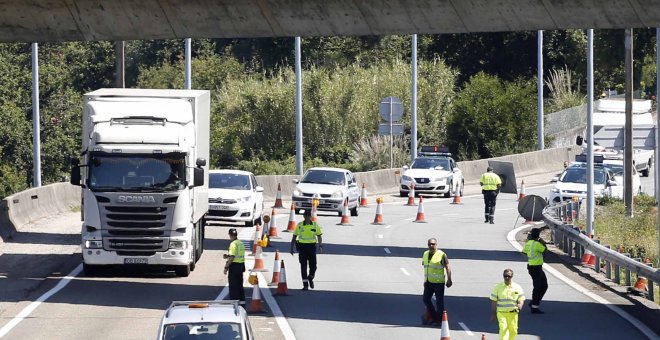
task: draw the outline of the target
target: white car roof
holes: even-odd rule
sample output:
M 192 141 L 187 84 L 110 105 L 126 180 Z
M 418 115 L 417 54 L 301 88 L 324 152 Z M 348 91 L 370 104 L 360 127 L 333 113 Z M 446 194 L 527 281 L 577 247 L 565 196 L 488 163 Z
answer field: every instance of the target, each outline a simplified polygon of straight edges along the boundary
M 315 167 L 308 169 L 308 171 L 315 170 L 333 171 L 338 172 L 350 172 L 349 170 L 341 168 L 327 167 Z
M 169 307 L 163 319 L 163 325 L 185 323 L 213 323 L 217 322 L 238 323 L 242 322 L 242 318 L 237 301 L 174 301 Z M 201 306 L 208 305 L 205 307 Z
M 212 174 L 232 174 L 249 175 L 253 175 L 253 173 L 247 171 L 230 169 L 223 169 L 219 170 L 210 170 L 209 173 Z

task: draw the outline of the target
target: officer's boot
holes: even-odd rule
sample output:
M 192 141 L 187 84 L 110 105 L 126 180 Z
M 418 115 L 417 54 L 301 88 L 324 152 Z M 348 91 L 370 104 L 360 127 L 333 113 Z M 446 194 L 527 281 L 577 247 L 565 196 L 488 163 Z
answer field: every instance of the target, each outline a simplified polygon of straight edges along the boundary
M 309 285 L 307 280 L 303 280 L 303 289 L 301 290 L 309 290 Z
M 485 219 L 484 223 L 488 223 L 489 221 L 489 215 L 487 214 L 485 215 Z
M 309 283 L 309 287 L 313 289 L 314 289 L 314 283 L 313 281 L 314 277 L 315 276 L 312 275 L 308 276 Z
M 491 215 L 489 218 L 489 222 L 490 224 L 494 224 L 494 216 Z

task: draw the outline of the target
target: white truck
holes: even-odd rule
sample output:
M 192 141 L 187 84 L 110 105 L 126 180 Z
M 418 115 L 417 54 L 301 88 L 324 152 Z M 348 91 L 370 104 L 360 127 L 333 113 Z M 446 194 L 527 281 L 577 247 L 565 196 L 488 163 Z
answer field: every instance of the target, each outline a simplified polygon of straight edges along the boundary
M 203 253 L 205 217 L 208 210 L 208 179 L 210 96 L 208 91 L 194 90 L 103 89 L 84 94 L 82 125 L 82 159 L 72 158 L 71 184 L 82 186 L 82 215 L 81 244 L 84 273 L 91 276 L 110 265 L 145 266 L 158 266 L 168 270 L 174 270 L 177 276 L 188 276 Z
M 608 98 L 596 101 L 594 106 L 593 121 L 593 130 L 595 135 L 601 129 L 606 126 L 625 127 L 625 100 L 622 98 Z M 651 113 L 652 105 L 652 101 L 635 99 L 632 106 L 633 120 L 632 118 L 633 127 L 654 125 L 653 117 Z M 633 164 L 637 171 L 644 177 L 648 177 L 653 163 L 653 158 L 654 154 L 653 150 L 648 150 L 635 148 L 633 151 Z M 622 153 L 622 150 L 610 150 L 598 145 L 595 138 L 595 151 L 605 154 L 613 154 Z M 578 135 L 577 144 L 581 146 L 583 138 Z

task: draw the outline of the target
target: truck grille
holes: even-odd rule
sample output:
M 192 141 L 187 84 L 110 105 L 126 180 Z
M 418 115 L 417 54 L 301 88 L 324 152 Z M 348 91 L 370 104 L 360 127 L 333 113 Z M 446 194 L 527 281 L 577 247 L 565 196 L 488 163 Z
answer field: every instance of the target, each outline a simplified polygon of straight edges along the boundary
M 171 199 L 173 195 L 161 194 L 154 197 L 155 203 L 136 205 L 132 205 L 124 203 L 117 203 L 113 196 L 108 200 L 99 200 L 99 210 L 103 227 L 103 233 L 104 249 L 134 255 L 166 251 L 169 246 L 169 240 L 176 201 Z

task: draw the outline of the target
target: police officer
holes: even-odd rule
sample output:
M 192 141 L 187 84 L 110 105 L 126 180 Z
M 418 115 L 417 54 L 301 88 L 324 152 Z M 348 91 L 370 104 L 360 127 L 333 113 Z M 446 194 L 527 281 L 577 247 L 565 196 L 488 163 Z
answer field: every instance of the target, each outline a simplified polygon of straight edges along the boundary
M 518 331 L 518 319 L 519 311 L 523 308 L 525 297 L 521 286 L 512 281 L 513 273 L 512 269 L 505 269 L 503 273 L 504 281 L 497 284 L 493 289 L 490 296 L 491 304 L 491 321 L 495 321 L 498 323 L 500 340 L 505 339 L 514 339 Z
M 318 244 L 318 250 L 322 252 L 322 231 L 320 226 L 315 222 L 311 222 L 311 210 L 306 209 L 304 213 L 304 221 L 297 224 L 291 242 L 291 246 L 290 253 L 293 255 L 296 245 L 299 253 L 299 260 L 301 268 L 301 275 L 303 282 L 303 290 L 308 290 L 310 286 L 314 290 L 314 284 L 313 280 L 317 269 L 317 262 L 316 253 Z M 309 275 L 308 272 L 308 264 L 309 266 Z
M 530 305 L 532 314 L 545 314 L 539 307 L 541 301 L 548 288 L 547 278 L 542 268 L 544 261 L 543 257 L 547 249 L 545 242 L 540 237 L 540 228 L 533 228 L 530 232 L 528 240 L 523 249 L 523 253 L 526 254 L 528 261 L 528 272 L 533 281 L 533 288 L 531 304 Z
M 245 271 L 245 267 L 244 263 L 245 259 L 245 248 L 243 243 L 237 237 L 237 231 L 234 227 L 229 230 L 229 237 L 231 241 L 229 247 L 228 254 L 224 254 L 223 258 L 227 259 L 224 269 L 224 275 L 228 274 L 229 290 L 229 295 L 231 300 L 239 300 L 240 304 L 245 305 L 245 294 L 243 284 L 243 274 Z
M 445 287 L 452 287 L 451 270 L 448 259 L 445 253 L 437 248 L 437 240 L 431 237 L 427 242 L 428 249 L 423 254 L 422 263 L 424 270 L 425 281 L 424 282 L 423 301 L 431 315 L 432 320 L 428 320 L 435 325 L 441 325 L 442 315 L 444 308 L 444 293 Z M 432 302 L 432 295 L 436 295 L 437 310 Z
M 484 223 L 494 224 L 494 214 L 497 196 L 499 192 L 501 185 L 501 180 L 499 176 L 493 172 L 493 169 L 489 166 L 486 173 L 482 174 L 480 178 L 480 183 L 482 187 L 482 193 L 484 197 L 485 209 L 485 219 Z

